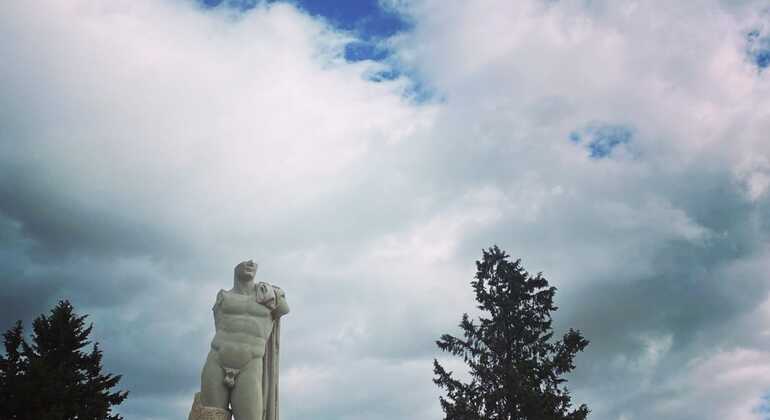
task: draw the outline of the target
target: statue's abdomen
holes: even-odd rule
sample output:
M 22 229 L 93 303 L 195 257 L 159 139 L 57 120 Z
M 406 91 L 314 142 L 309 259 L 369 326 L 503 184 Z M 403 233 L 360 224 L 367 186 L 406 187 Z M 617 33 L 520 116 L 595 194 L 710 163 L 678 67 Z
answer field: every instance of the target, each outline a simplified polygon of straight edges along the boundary
M 224 368 L 242 369 L 247 363 L 256 358 L 264 357 L 266 342 L 272 328 L 272 320 L 269 309 L 255 302 L 253 296 L 234 296 L 226 294 L 217 315 L 217 332 L 211 344 L 212 350 L 217 352 L 218 359 Z
M 265 341 L 257 340 L 258 342 L 253 344 L 240 342 L 228 339 L 224 334 L 217 333 L 211 345 L 212 351 L 217 352 L 217 358 L 222 366 L 234 369 L 241 369 L 249 362 L 254 359 L 263 357 L 265 353 Z

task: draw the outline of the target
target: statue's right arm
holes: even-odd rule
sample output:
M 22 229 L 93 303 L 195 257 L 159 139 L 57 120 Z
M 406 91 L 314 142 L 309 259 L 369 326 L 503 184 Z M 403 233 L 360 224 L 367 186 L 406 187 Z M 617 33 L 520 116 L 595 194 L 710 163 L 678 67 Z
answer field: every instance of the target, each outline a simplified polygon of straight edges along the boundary
M 218 330 L 218 317 L 222 302 L 224 297 L 223 292 L 224 294 L 224 290 L 221 289 L 218 293 L 216 297 L 216 300 L 212 308 L 215 324 L 215 329 Z

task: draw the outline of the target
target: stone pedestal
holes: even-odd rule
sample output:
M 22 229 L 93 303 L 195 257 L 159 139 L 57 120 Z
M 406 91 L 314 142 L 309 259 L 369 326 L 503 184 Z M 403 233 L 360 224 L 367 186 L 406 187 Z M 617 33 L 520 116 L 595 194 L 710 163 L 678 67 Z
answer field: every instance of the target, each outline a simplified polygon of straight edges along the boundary
M 194 399 L 192 407 L 187 420 L 231 420 L 231 414 L 229 410 L 220 408 L 203 406 L 200 401 L 200 393 L 196 393 Z

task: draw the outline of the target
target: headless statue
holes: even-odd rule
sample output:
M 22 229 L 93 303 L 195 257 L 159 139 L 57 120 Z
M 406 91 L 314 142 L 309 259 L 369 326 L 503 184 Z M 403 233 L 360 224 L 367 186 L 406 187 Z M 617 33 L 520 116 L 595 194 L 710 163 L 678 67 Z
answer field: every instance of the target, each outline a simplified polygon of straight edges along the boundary
M 234 286 L 230 291 L 219 290 L 213 309 L 216 333 L 201 374 L 201 391 L 197 393 L 188 420 L 230 420 L 232 412 L 236 420 L 278 420 L 278 358 L 280 331 L 280 317 L 287 314 L 289 310 L 283 290 L 267 283 L 254 281 L 258 265 L 250 260 L 239 263 L 234 270 Z

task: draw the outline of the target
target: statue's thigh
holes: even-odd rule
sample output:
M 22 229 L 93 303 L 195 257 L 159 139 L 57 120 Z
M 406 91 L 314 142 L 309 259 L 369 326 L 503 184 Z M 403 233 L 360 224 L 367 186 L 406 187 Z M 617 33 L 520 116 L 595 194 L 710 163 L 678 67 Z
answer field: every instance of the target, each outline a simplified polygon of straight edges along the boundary
M 210 351 L 201 374 L 201 404 L 205 406 L 228 409 L 229 395 L 229 390 L 224 383 L 224 372 L 217 360 L 216 356 L 213 351 Z
M 263 407 L 262 384 L 262 358 L 257 358 L 248 363 L 240 372 L 237 377 L 235 385 L 231 393 L 231 405 L 235 420 L 261 420 Z

